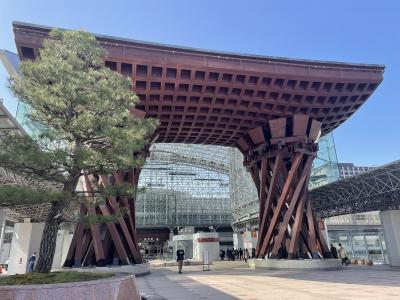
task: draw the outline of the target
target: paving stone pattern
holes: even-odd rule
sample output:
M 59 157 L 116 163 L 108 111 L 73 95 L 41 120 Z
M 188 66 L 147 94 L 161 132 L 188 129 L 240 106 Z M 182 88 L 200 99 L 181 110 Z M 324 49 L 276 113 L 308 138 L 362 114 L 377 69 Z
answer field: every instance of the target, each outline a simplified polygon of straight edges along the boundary
M 182 274 L 178 274 L 176 267 L 160 268 L 153 268 L 151 275 L 136 278 L 142 296 L 147 300 L 180 299 L 190 300 L 205 299 L 244 299 L 248 300 L 263 299 L 293 299 L 297 300 L 308 299 L 376 299 L 380 300 L 393 299 L 400 300 L 400 269 L 391 268 L 387 266 L 350 266 L 338 271 L 286 271 L 258 270 L 249 269 L 243 262 L 215 262 L 210 271 L 202 271 L 202 266 L 185 266 Z

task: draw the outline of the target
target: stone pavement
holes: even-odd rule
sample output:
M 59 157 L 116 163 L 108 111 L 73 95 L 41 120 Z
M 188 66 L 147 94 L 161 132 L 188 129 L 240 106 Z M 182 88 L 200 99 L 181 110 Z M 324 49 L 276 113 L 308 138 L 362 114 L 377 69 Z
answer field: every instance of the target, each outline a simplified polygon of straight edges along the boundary
M 248 300 L 263 299 L 293 299 L 297 300 L 308 299 L 376 299 L 380 300 L 391 299 L 400 300 L 400 269 L 394 269 L 387 266 L 349 266 L 339 271 L 288 271 L 256 270 L 250 269 L 242 262 L 215 262 L 210 271 L 202 271 L 202 266 L 184 266 L 183 274 L 178 274 L 176 267 L 166 268 L 153 268 L 151 274 L 136 279 L 142 296 L 149 300 L 173 299 L 177 300 L 218 299 L 244 299 Z

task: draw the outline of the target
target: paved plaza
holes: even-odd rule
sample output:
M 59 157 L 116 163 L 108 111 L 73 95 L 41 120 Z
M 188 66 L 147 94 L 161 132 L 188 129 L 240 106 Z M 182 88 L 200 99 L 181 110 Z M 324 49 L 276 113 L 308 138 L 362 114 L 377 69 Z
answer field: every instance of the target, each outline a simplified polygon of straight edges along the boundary
M 150 275 L 137 278 L 137 282 L 141 293 L 147 300 L 176 299 L 188 300 L 203 299 L 294 299 L 298 300 L 307 299 L 400 299 L 400 269 L 391 268 L 387 266 L 349 266 L 339 271 L 288 271 L 254 270 L 250 269 L 242 262 L 216 262 L 209 271 L 202 271 L 202 266 L 185 266 L 183 274 L 178 274 L 176 267 L 163 268 L 154 266 Z

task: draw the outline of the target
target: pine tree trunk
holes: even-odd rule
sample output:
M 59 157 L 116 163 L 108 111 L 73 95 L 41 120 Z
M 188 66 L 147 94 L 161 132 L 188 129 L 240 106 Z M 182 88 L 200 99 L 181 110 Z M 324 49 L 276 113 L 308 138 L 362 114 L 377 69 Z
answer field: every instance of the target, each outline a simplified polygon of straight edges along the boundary
M 49 273 L 51 269 L 55 252 L 58 229 L 62 221 L 62 216 L 63 211 L 68 204 L 68 203 L 59 201 L 57 202 L 52 202 L 50 210 L 45 223 L 43 234 L 41 240 L 40 247 L 37 264 L 35 268 L 35 272 L 44 273 Z M 78 170 L 74 176 L 70 176 L 74 179 L 65 183 L 63 190 L 65 192 L 69 192 L 72 194 L 75 190 L 79 177 L 79 172 Z
M 40 247 L 37 264 L 34 272 L 47 273 L 51 271 L 56 245 L 57 235 L 60 223 L 56 216 L 62 213 L 63 208 L 63 204 L 59 202 L 53 202 L 46 220 L 43 233 L 41 240 Z

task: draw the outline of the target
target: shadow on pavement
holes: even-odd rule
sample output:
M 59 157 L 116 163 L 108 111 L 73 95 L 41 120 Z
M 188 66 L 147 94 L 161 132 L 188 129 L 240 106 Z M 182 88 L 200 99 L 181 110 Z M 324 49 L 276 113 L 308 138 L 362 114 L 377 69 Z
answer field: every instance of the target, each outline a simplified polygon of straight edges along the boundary
M 196 272 L 196 275 L 201 276 L 205 276 L 209 274 L 225 276 L 265 276 L 290 279 L 321 282 L 362 285 L 385 286 L 400 286 L 400 268 L 393 268 L 387 265 L 362 266 L 358 265 L 352 265 L 345 267 L 341 270 L 323 271 L 312 271 L 308 270 L 304 271 L 271 270 L 261 269 L 249 269 L 245 264 L 239 265 L 235 265 L 231 268 L 227 265 L 220 265 L 210 269 L 213 270 L 205 274 Z

